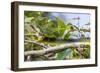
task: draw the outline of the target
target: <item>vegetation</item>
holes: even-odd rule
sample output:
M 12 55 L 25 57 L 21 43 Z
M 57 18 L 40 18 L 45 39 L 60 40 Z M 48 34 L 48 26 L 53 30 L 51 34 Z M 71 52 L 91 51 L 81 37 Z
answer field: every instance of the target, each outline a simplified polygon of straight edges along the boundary
M 90 32 L 90 30 L 89 29 L 79 28 L 76 26 L 70 23 L 68 23 L 66 24 L 63 20 L 58 17 L 51 15 L 50 14 L 49 12 L 33 11 L 25 11 L 24 14 L 25 15 L 24 18 L 24 25 L 25 23 L 24 30 L 24 35 L 25 39 L 24 44 L 25 50 L 24 48 L 25 52 L 25 61 L 32 61 L 49 60 L 62 60 L 79 59 L 85 59 L 90 58 L 90 44 L 89 46 L 90 40 L 86 38 L 90 38 L 85 36 L 85 32 Z M 86 25 L 90 25 L 88 22 Z M 52 18 L 48 17 L 50 16 L 52 16 Z M 77 32 L 78 32 L 78 34 L 74 33 Z M 74 38 L 75 37 L 77 38 Z M 89 44 L 86 44 L 87 43 Z

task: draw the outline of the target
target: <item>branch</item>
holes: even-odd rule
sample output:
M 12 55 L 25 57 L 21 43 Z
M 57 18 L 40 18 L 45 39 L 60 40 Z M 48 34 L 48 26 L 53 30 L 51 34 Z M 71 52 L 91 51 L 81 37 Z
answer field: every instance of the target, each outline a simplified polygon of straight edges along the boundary
M 37 36 L 37 34 L 23 34 L 26 36 Z
M 78 42 L 76 43 L 69 43 L 63 44 L 58 46 L 50 47 L 46 49 L 34 51 L 28 51 L 24 52 L 24 55 L 37 55 L 35 56 L 40 55 L 48 54 L 48 53 L 60 51 L 68 48 L 75 47 L 79 47 L 80 45 L 80 47 L 91 44 L 87 42 L 83 43 L 84 42 Z
M 49 47 L 45 46 L 45 44 L 37 42 L 38 41 L 33 41 L 25 40 L 25 42 L 32 43 L 33 43 L 42 47 L 47 48 Z

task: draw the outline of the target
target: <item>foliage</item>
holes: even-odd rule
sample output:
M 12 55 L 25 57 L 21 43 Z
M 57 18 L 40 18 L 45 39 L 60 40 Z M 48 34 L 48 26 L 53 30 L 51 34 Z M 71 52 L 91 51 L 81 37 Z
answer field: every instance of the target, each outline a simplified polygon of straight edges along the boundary
M 70 52 L 71 54 L 71 49 L 65 49 L 65 50 L 58 53 L 57 54 L 56 60 L 57 58 L 57 60 L 61 60 L 66 59 L 66 56 L 69 56 Z
M 77 37 L 79 40 L 78 35 L 80 34 L 81 35 L 80 38 L 85 38 L 84 32 L 86 32 L 88 31 L 86 29 L 80 29 L 76 26 L 71 23 L 64 23 L 64 21 L 58 17 L 54 16 L 53 17 L 52 15 L 53 19 L 48 16 L 51 15 L 47 12 L 37 11 L 25 11 L 24 14 L 25 15 L 24 20 L 25 25 L 24 27 L 25 37 L 24 35 L 26 41 L 27 40 L 34 40 L 39 42 L 40 44 L 41 42 L 44 43 L 46 46 L 51 45 L 49 46 L 54 46 L 59 45 L 58 43 L 62 41 L 66 41 L 74 39 L 71 37 Z M 56 60 L 72 59 L 76 59 L 89 58 L 90 56 L 90 47 L 86 48 L 82 51 L 82 54 L 79 53 L 76 49 L 77 48 L 65 48 L 65 50 L 58 52 L 56 52 L 56 53 L 52 55 L 55 59 Z M 44 48 L 40 46 L 33 43 L 25 42 L 24 47 L 25 47 L 25 51 L 33 50 L 37 50 L 44 49 Z M 48 59 L 49 61 L 49 57 L 47 57 L 43 56 L 42 59 L 42 60 L 46 60 Z M 39 60 L 42 58 L 40 57 L 41 58 L 37 57 L 40 59 L 36 59 L 36 57 L 34 58 L 33 56 L 32 60 Z M 75 31 L 79 32 L 78 33 L 78 34 L 72 33 Z M 57 41 L 55 44 L 50 44 L 50 43 L 54 42 Z M 90 23 L 88 23 L 85 25 L 90 25 Z M 58 40 L 61 39 L 60 41 Z M 88 33 L 89 32 L 90 32 L 89 30 Z M 63 44 L 62 42 L 61 44 Z

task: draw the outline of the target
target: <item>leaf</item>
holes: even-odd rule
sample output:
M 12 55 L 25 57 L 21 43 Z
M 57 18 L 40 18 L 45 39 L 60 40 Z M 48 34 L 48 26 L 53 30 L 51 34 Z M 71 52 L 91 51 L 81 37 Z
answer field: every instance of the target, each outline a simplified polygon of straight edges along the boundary
M 44 12 L 40 11 L 25 11 L 24 14 L 25 16 L 30 17 L 35 17 L 42 16 Z
M 83 54 L 84 58 L 90 58 L 90 48 L 84 48 Z
M 34 17 L 25 17 L 25 23 L 30 22 L 32 22 L 30 21 L 34 19 Z
M 61 52 L 57 53 L 57 55 L 56 59 L 59 60 L 64 60 L 66 57 L 67 56 L 71 53 L 71 49 L 67 49 Z
M 63 23 L 65 22 L 60 19 L 61 18 L 55 17 L 58 24 L 58 28 L 62 28 L 66 27 L 65 23 Z
M 73 49 L 72 52 L 73 50 L 72 55 L 72 59 L 82 59 L 83 57 L 79 51 L 77 51 L 74 47 Z
M 62 38 L 66 40 L 70 39 L 71 34 L 69 33 L 71 32 L 67 32 L 66 35 L 65 34 Z
M 64 21 L 62 21 L 60 18 L 57 17 L 55 17 L 58 25 L 58 32 L 62 36 L 65 30 L 64 30 L 66 28 L 66 25 L 65 24 Z M 64 28 L 64 29 L 61 28 Z M 62 30 L 61 29 L 62 29 Z
M 70 23 L 67 24 L 66 30 L 64 32 L 63 36 L 62 36 L 63 39 L 71 39 L 72 36 L 75 36 L 75 37 L 78 36 L 78 34 L 81 34 L 82 35 L 82 33 L 81 33 L 80 29 L 76 26 Z M 73 33 L 74 32 L 74 30 L 78 31 L 78 34 Z M 73 34 L 71 34 L 72 32 Z
M 90 22 L 86 23 L 88 24 L 84 24 L 86 25 L 90 25 Z

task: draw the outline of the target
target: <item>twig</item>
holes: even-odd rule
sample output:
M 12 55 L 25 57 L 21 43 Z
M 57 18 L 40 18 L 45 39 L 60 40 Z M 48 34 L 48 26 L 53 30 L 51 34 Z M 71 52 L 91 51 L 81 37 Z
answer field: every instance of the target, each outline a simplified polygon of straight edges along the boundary
M 26 36 L 37 36 L 37 34 L 23 34 Z
M 25 42 L 37 44 L 38 45 L 45 48 L 49 48 L 46 46 L 45 45 L 45 44 L 37 42 L 38 41 L 33 41 L 25 40 Z

